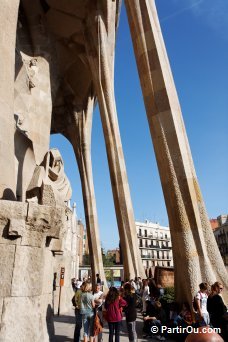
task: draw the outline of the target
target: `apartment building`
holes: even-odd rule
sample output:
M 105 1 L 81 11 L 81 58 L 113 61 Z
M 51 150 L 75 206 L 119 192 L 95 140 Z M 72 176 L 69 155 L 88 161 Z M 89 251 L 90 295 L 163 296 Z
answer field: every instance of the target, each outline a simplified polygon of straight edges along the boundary
M 228 267 L 228 215 L 221 215 L 217 217 L 218 224 L 218 228 L 214 230 L 214 233 L 219 249 L 225 265 Z
M 172 247 L 169 227 L 161 226 L 157 223 L 151 222 L 147 220 L 144 222 L 136 222 L 137 235 L 141 256 L 143 262 L 143 266 L 147 269 L 157 266 L 173 267 L 173 262 Z

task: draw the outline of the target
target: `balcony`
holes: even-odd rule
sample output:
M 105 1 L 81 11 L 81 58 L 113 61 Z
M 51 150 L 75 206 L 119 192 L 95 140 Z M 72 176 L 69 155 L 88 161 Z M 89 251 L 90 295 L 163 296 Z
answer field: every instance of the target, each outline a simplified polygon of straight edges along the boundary
M 153 237 L 152 235 L 148 235 L 146 236 L 145 234 L 141 234 L 137 233 L 137 237 L 139 238 L 152 240 L 155 241 L 170 241 L 171 239 L 172 238 L 158 237 Z
M 173 248 L 170 246 L 166 246 L 164 245 L 160 246 L 150 245 L 147 247 L 143 247 L 146 248 L 147 248 L 155 250 L 170 250 Z
M 152 255 L 141 255 L 141 259 L 148 259 L 152 260 L 167 261 L 171 261 L 172 258 L 170 256 L 168 257 L 162 257 L 160 258 L 156 257 L 152 257 Z

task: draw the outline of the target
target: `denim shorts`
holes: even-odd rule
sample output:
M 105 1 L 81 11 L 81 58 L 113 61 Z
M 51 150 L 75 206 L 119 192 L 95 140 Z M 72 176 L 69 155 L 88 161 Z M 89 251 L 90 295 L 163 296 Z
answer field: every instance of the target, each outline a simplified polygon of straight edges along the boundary
M 84 336 L 93 336 L 94 317 L 94 316 L 93 312 L 92 314 L 84 314 L 82 315 L 82 319 L 84 330 Z

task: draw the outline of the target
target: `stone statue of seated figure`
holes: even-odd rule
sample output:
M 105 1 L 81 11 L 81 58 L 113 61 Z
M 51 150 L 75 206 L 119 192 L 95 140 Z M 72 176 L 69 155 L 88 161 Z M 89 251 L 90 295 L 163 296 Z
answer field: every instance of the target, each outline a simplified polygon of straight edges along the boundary
M 53 206 L 66 204 L 70 199 L 72 194 L 72 190 L 68 179 L 64 171 L 64 165 L 62 157 L 58 149 L 51 149 L 45 156 L 44 160 L 40 166 L 36 166 L 33 176 L 26 193 L 26 201 L 32 201 L 40 203 L 38 204 Z

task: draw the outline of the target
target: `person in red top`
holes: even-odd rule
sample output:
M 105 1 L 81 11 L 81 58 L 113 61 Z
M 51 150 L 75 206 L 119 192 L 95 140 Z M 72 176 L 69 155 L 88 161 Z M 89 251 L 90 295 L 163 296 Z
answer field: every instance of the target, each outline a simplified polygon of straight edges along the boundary
M 115 332 L 115 342 L 119 342 L 120 340 L 120 326 L 122 319 L 122 308 L 126 306 L 127 302 L 121 297 L 119 295 L 118 289 L 114 287 L 110 287 L 109 291 L 106 297 L 105 303 L 106 315 L 106 319 L 108 323 L 109 327 L 109 342 L 113 342 L 113 337 Z

